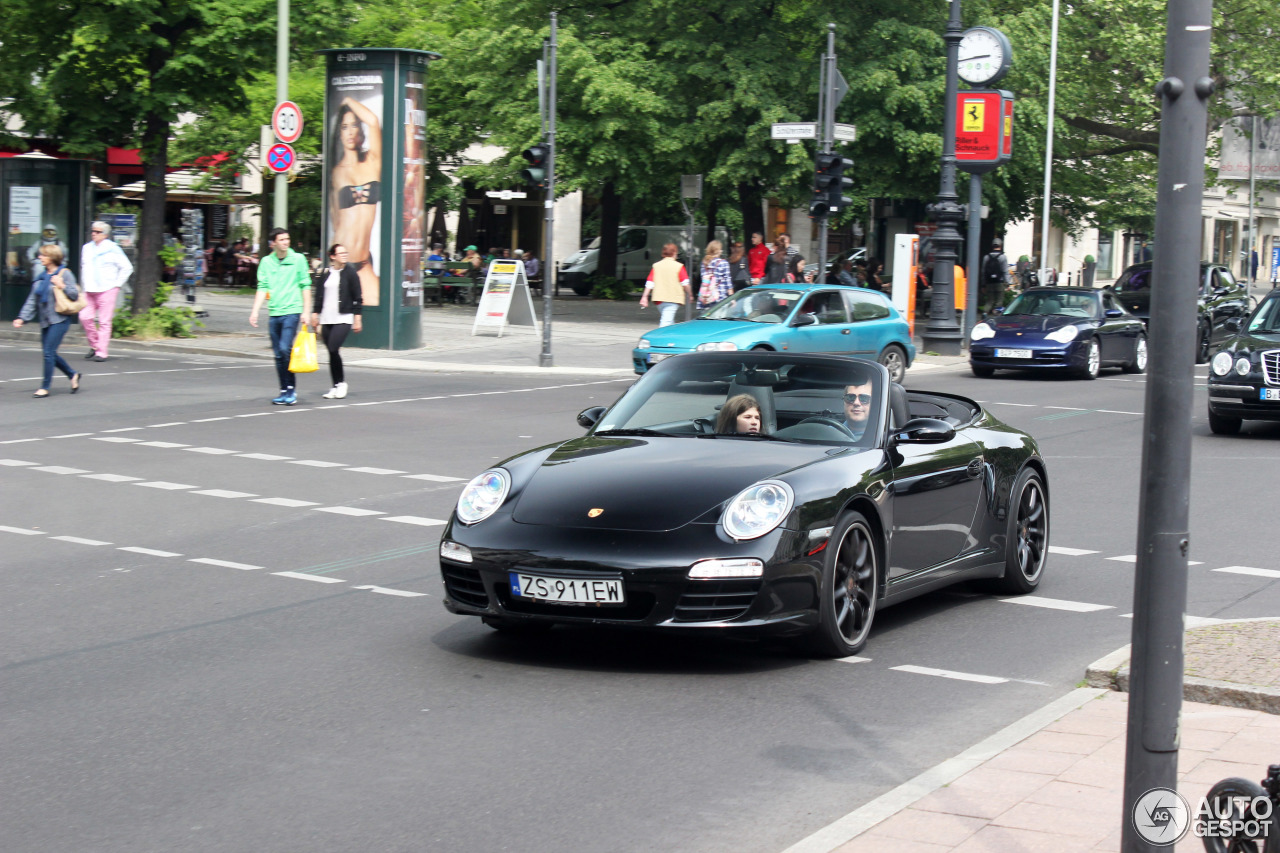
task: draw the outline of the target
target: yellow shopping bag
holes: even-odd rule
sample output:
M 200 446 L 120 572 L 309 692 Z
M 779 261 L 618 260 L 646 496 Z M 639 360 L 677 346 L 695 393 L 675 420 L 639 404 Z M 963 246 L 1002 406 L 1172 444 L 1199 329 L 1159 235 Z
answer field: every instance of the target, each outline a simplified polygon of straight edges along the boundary
M 307 325 L 302 324 L 297 333 L 291 352 L 289 367 L 289 372 L 296 373 L 314 372 L 318 370 L 318 364 L 316 336 Z

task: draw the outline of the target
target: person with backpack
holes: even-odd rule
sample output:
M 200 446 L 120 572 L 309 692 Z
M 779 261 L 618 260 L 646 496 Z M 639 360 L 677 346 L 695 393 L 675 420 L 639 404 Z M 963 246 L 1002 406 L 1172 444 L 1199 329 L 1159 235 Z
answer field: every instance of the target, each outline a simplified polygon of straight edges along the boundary
M 985 256 L 981 265 L 982 275 L 981 289 L 982 311 L 987 314 L 996 308 L 1004 306 L 1004 294 L 1008 281 L 1008 260 L 1002 249 L 1002 241 L 996 238 L 992 244 L 992 251 Z

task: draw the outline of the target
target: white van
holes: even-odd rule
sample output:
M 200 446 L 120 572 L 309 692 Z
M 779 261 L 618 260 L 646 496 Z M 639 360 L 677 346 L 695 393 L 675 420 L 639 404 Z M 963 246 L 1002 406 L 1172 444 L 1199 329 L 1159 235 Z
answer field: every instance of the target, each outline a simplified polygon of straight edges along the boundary
M 615 279 L 641 282 L 646 279 L 653 264 L 661 258 L 663 244 L 674 243 L 680 248 L 679 258 L 683 262 L 689 253 L 688 233 L 684 225 L 662 226 L 619 226 Z M 584 296 L 590 294 L 598 264 L 600 239 L 596 237 L 584 248 L 567 257 L 561 264 L 558 278 L 561 284 L 572 288 L 577 295 Z M 716 237 L 724 246 L 726 258 L 729 250 L 727 229 L 716 228 Z M 697 226 L 694 231 L 695 241 L 705 238 L 706 226 Z M 699 245 L 693 254 L 699 261 L 705 246 Z

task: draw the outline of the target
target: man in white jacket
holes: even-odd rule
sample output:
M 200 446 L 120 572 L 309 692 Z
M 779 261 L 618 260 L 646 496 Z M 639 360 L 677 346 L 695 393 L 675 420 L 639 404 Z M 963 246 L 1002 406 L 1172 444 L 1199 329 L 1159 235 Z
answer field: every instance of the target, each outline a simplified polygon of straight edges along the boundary
M 88 305 L 78 314 L 91 348 L 84 358 L 100 362 L 106 361 L 112 330 L 112 321 L 119 291 L 133 272 L 133 266 L 121 247 L 109 238 L 111 228 L 106 222 L 96 221 L 91 224 L 91 240 L 82 247 L 81 266 L 81 282 Z

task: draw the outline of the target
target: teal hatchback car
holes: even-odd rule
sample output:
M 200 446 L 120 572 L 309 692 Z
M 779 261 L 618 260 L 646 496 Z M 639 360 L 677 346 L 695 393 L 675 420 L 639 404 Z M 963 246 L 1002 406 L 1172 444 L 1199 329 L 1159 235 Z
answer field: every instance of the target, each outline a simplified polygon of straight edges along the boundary
M 915 355 L 907 323 L 884 294 L 861 288 L 834 285 L 786 284 L 754 286 L 741 290 L 708 309 L 692 321 L 656 328 L 642 336 L 632 354 L 635 372 L 643 375 L 652 364 L 674 355 L 698 351 L 770 350 L 797 353 L 839 353 L 878 361 L 888 369 L 892 382 L 901 382 Z

